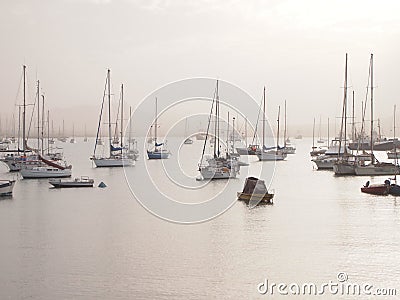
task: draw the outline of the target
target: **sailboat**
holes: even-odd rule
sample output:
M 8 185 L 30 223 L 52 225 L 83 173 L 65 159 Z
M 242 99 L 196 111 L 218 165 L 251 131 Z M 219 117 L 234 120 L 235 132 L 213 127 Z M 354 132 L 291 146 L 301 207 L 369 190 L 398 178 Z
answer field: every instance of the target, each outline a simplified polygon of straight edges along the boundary
M 263 133 L 262 139 L 263 143 L 263 149 L 260 149 L 256 154 L 259 160 L 262 161 L 276 161 L 285 160 L 287 156 L 287 155 L 279 146 L 279 126 L 280 110 L 280 106 L 278 107 L 277 130 L 277 142 L 276 149 L 270 149 L 266 148 L 265 143 L 265 120 L 266 116 L 265 103 L 266 99 L 265 98 L 265 88 L 264 86 L 263 95 Z
M 399 174 L 400 169 L 399 166 L 392 163 L 379 162 L 375 157 L 373 151 L 374 151 L 373 130 L 374 121 L 373 116 L 373 87 L 373 54 L 371 54 L 370 61 L 370 81 L 371 85 L 370 89 L 371 89 L 370 101 L 371 109 L 370 107 L 371 112 L 370 137 L 370 144 L 371 148 L 370 151 L 371 159 L 371 163 L 366 166 L 363 162 L 356 165 L 355 170 L 356 175 L 363 176 L 386 175 Z
M 99 120 L 93 155 L 91 158 L 97 167 L 118 167 L 133 166 L 135 163 L 134 159 L 128 157 L 124 151 L 122 131 L 121 132 L 121 142 L 120 147 L 115 147 L 112 145 L 111 124 L 111 90 L 110 71 L 108 68 L 107 73 L 106 83 L 107 93 L 105 89 L 104 91 L 103 98 Z M 95 153 L 98 145 L 99 136 L 101 124 L 101 120 L 103 113 L 104 104 L 106 96 L 108 100 L 108 141 L 109 151 L 108 156 L 104 157 L 99 156 Z M 121 106 L 121 128 L 123 128 L 123 104 Z M 123 85 L 121 85 L 121 103 L 123 103 L 123 89 Z
M 20 172 L 21 176 L 25 179 L 31 178 L 33 179 L 48 178 L 59 178 L 70 177 L 72 172 L 71 173 L 72 166 L 67 164 L 66 160 L 61 160 L 55 161 L 45 157 L 44 152 L 44 129 L 43 131 L 44 123 L 44 96 L 42 96 L 43 101 L 42 112 L 42 130 L 40 136 L 40 108 L 39 110 L 40 102 L 40 96 L 39 81 L 37 81 L 37 100 L 36 104 L 37 112 L 38 136 L 37 145 L 36 149 L 29 147 L 26 140 L 22 141 L 25 143 L 25 147 L 35 153 L 35 156 L 31 156 L 30 159 L 21 162 L 21 168 Z M 23 105 L 25 106 L 25 100 Z
M 348 55 L 346 52 L 345 67 L 345 75 L 344 90 L 344 94 L 342 112 L 341 129 L 340 133 L 339 148 L 340 149 L 343 142 L 344 148 L 344 153 L 341 155 L 340 150 L 337 157 L 337 161 L 334 162 L 333 168 L 335 175 L 355 175 L 355 169 L 356 161 L 354 156 L 347 152 L 347 92 L 347 77 Z
M 70 139 L 70 143 L 76 143 L 74 129 L 74 123 L 73 125 L 72 138 Z
M 220 146 L 220 141 L 219 134 L 220 136 L 219 117 L 219 82 L 217 79 L 215 94 L 215 96 L 212 102 L 212 106 L 210 114 L 209 119 L 206 136 L 204 142 L 202 154 L 198 168 L 201 175 L 200 181 L 201 180 L 227 179 L 236 177 L 240 169 L 239 163 L 236 159 L 230 158 L 228 154 L 224 157 L 221 155 Z M 212 118 L 212 114 L 214 110 L 214 133 L 212 136 L 214 140 L 213 152 L 213 156 L 206 156 L 205 151 L 208 139 L 211 135 L 209 131 Z
M 15 183 L 15 180 L 0 180 L 0 196 L 11 196 L 12 194 Z
M 156 106 L 155 112 L 154 131 L 154 137 L 151 142 L 154 142 L 154 146 L 151 150 L 147 150 L 148 159 L 168 159 L 170 155 L 170 151 L 164 148 L 165 143 L 158 143 L 157 140 L 157 135 L 158 123 L 157 125 L 158 114 L 157 109 L 158 101 L 156 97 L 155 102 L 155 108 Z
M 247 142 L 247 124 L 248 122 L 246 117 L 245 122 L 245 146 L 247 147 L 236 147 L 236 150 L 239 155 L 256 155 L 256 153 L 260 151 L 260 147 L 259 145 L 255 143 L 260 115 L 262 103 L 261 103 L 259 108 L 256 125 L 255 128 L 252 141 L 249 145 Z
M 285 115 L 284 122 L 284 144 L 283 151 L 287 154 L 295 154 L 296 150 L 296 147 L 295 147 L 290 144 L 290 140 L 287 136 L 287 116 L 286 99 L 285 102 L 285 106 L 284 117 Z

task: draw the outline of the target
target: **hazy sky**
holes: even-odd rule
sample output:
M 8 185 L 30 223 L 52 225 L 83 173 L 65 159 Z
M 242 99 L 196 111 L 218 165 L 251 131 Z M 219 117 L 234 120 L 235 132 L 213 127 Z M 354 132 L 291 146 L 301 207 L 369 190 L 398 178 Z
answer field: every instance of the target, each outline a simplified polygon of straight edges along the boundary
M 115 93 L 119 84 L 124 81 L 128 105 L 134 106 L 155 89 L 172 81 L 193 77 L 217 77 L 237 85 L 259 100 L 263 85 L 267 85 L 268 116 L 275 120 L 277 106 L 287 99 L 289 112 L 289 123 L 293 131 L 310 127 L 313 117 L 334 118 L 340 115 L 343 90 L 345 52 L 349 52 L 349 84 L 355 91 L 358 110 L 365 97 L 370 53 L 375 54 L 376 118 L 381 117 L 387 135 L 392 125 L 393 104 L 398 100 L 400 56 L 400 1 L 361 1 L 281 0 L 277 1 L 199 0 L 194 1 L 174 0 L 167 1 L 137 0 L 29 0 L 29 1 L 0 1 L 1 69 L 1 117 L 12 113 L 14 106 L 21 98 L 18 93 L 23 63 L 27 65 L 30 97 L 34 96 L 34 80 L 39 77 L 50 109 L 56 122 L 64 118 L 69 125 L 74 122 L 77 129 L 85 123 L 93 132 L 96 125 L 107 67 L 111 69 Z

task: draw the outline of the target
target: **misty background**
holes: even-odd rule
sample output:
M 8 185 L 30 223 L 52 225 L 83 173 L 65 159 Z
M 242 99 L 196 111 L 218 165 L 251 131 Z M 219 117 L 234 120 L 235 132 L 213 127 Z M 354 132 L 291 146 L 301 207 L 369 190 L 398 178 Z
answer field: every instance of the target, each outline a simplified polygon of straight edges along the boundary
M 393 106 L 398 100 L 398 76 L 400 35 L 400 1 L 340 1 L 296 0 L 268 1 L 200 0 L 196 1 L 80 0 L 36 1 L 0 1 L 1 68 L 0 81 L 2 86 L 0 115 L 3 125 L 19 114 L 16 105 L 22 102 L 21 84 L 22 64 L 27 65 L 28 79 L 28 102 L 33 103 L 36 91 L 35 82 L 39 78 L 56 133 L 64 118 L 66 134 L 71 135 L 73 123 L 76 135 L 82 135 L 86 123 L 88 135 L 95 135 L 103 92 L 107 68 L 111 69 L 113 87 L 112 91 L 117 100 L 120 83 L 125 85 L 125 108 L 137 106 L 143 98 L 170 82 L 193 77 L 209 77 L 224 80 L 243 89 L 258 102 L 261 98 L 263 85 L 267 87 L 267 113 L 271 123 L 275 124 L 278 106 L 287 100 L 289 133 L 311 135 L 313 118 L 322 118 L 322 130 L 326 133 L 326 118 L 331 118 L 331 136 L 334 129 L 334 119 L 340 116 L 343 94 L 345 52 L 349 53 L 349 93 L 355 90 L 356 116 L 360 121 L 361 100 L 365 100 L 370 53 L 374 53 L 375 118 L 380 119 L 383 133 L 390 136 L 393 128 Z M 162 120 L 166 127 L 175 120 Z M 336 132 L 339 128 L 339 119 L 336 119 Z

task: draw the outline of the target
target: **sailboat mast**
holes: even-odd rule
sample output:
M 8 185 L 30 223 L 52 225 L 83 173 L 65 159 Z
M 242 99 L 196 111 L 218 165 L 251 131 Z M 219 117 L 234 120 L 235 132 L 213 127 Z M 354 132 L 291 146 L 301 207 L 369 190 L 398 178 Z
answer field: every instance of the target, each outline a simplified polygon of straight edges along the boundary
M 121 85 L 121 130 L 120 135 L 121 139 L 120 143 L 121 151 L 122 154 L 123 142 L 123 118 L 124 120 L 123 111 L 124 95 L 124 87 L 122 83 Z
M 44 133 L 45 121 L 44 119 L 45 115 L 44 104 L 45 100 L 45 96 L 43 94 L 42 96 L 42 120 L 41 137 L 41 150 L 42 156 L 44 153 Z
M 21 125 L 20 127 L 21 123 L 20 125 L 21 121 L 21 107 L 19 104 L 18 109 L 18 140 L 17 138 L 18 153 L 20 150 L 20 129 Z
M 322 118 L 320 114 L 319 130 L 319 139 L 318 143 L 321 139 L 322 140 L 321 132 L 321 128 Z
M 157 109 L 158 101 L 156 96 L 155 103 L 155 120 L 154 127 L 155 125 L 154 132 L 154 137 L 155 147 L 157 147 Z
M 265 87 L 264 85 L 263 94 L 263 125 L 262 142 L 262 149 L 264 149 L 265 145 L 265 123 L 266 113 L 265 92 Z
M 312 146 L 313 144 L 312 149 L 315 149 L 315 118 L 314 116 L 313 123 L 313 137 L 312 142 L 313 140 L 312 144 Z
M 131 111 L 132 109 L 130 105 L 129 110 L 129 125 L 128 140 L 128 149 L 130 152 L 131 148 L 130 148 L 131 146 L 131 137 L 132 121 L 131 119 L 132 115 Z
M 354 143 L 355 135 L 355 104 L 354 89 L 352 92 L 352 140 Z
M 371 120 L 370 136 L 371 158 L 371 162 L 374 163 L 375 161 L 373 153 L 374 144 L 373 143 L 373 122 L 374 124 L 373 117 L 373 54 L 371 54 L 370 61 L 371 80 Z
M 236 135 L 235 126 L 235 117 L 233 117 L 233 134 L 232 149 L 232 154 L 234 153 L 235 145 L 235 133 Z
M 216 100 L 215 117 L 214 135 L 214 158 L 217 158 L 217 131 L 218 113 L 218 81 L 217 79 L 216 88 Z
M 112 144 L 111 127 L 111 97 L 110 84 L 111 86 L 110 79 L 110 71 L 109 68 L 107 72 L 108 90 L 108 123 L 109 143 L 110 155 L 111 157 L 112 149 Z
M 229 150 L 229 132 L 230 118 L 230 114 L 228 110 L 227 117 L 227 133 L 226 148 L 226 155 L 228 158 Z
M 344 135 L 344 140 L 346 140 L 346 125 L 347 117 L 346 113 L 347 99 L 347 63 L 348 55 L 346 52 L 345 65 L 345 73 L 344 88 L 344 92 L 342 108 L 341 124 L 340 133 L 339 146 L 338 157 L 340 157 L 342 147 L 343 133 Z M 346 149 L 346 142 L 344 142 L 344 149 Z
M 396 105 L 394 105 L 394 128 L 393 130 L 394 136 L 393 140 L 395 141 L 396 137 L 396 131 L 395 133 L 396 127 Z
M 279 137 L 280 121 L 280 106 L 278 106 L 278 111 L 277 126 L 277 151 L 279 148 Z
M 39 96 L 40 88 L 40 83 L 38 79 L 37 82 L 37 149 L 39 153 L 40 147 L 40 94 Z
M 347 133 L 347 87 L 348 83 L 347 79 L 348 75 L 348 55 L 346 52 L 345 74 L 345 78 L 344 93 L 344 152 L 346 152 Z M 341 150 L 339 147 L 339 155 Z
M 49 155 L 50 151 L 50 124 L 49 119 L 50 121 L 49 116 L 49 109 L 47 112 L 47 152 Z
M 219 82 L 217 79 L 217 92 L 216 96 L 217 102 L 216 110 L 217 114 L 216 120 L 217 132 L 216 138 L 217 144 L 214 145 L 217 147 L 217 155 L 219 158 L 220 154 L 220 144 L 219 135 L 220 131 L 219 120 L 220 109 L 219 104 Z
M 24 155 L 25 157 L 26 149 L 26 119 L 25 121 L 26 117 L 26 67 L 27 66 L 23 65 L 23 142 L 22 140 L 23 146 L 22 144 L 23 150 Z
M 284 118 L 285 116 L 284 123 L 284 146 L 286 149 L 286 142 L 287 126 L 287 112 L 286 101 L 285 99 L 284 106 L 285 104 L 284 109 Z
M 327 147 L 329 148 L 330 133 L 329 130 L 330 129 L 329 126 L 329 118 L 328 116 L 327 131 Z

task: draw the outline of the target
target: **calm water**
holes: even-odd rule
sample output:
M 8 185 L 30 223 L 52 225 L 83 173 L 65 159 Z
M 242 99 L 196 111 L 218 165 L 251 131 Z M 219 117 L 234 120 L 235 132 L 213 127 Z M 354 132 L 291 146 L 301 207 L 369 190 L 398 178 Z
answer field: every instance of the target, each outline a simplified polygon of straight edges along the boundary
M 79 138 L 77 144 L 63 143 L 65 156 L 73 166 L 74 176 L 88 175 L 107 184 L 107 189 L 51 190 L 46 180 L 19 180 L 15 186 L 13 198 L 0 200 L 0 299 L 7 299 L 195 299 L 226 298 L 239 299 L 272 297 L 257 294 L 257 285 L 266 278 L 274 282 L 313 282 L 317 284 L 335 280 L 337 272 L 346 272 L 353 282 L 367 282 L 382 288 L 400 288 L 400 199 L 391 196 L 379 197 L 362 194 L 359 189 L 368 178 L 335 178 L 331 172 L 313 170 L 308 154 L 311 140 L 297 140 L 297 155 L 289 156 L 287 161 L 277 163 L 272 188 L 276 191 L 275 204 L 250 210 L 242 203 L 238 202 L 222 215 L 210 221 L 193 225 L 181 225 L 165 221 L 149 213 L 132 196 L 126 182 L 123 169 L 94 169 L 89 158 L 94 142 L 83 143 Z M 200 140 L 172 155 L 180 158 L 182 170 L 189 176 L 197 176 L 196 167 L 202 147 Z M 187 198 L 187 202 L 196 202 L 216 193 L 223 183 L 214 182 Z M 134 184 L 140 184 L 146 171 L 142 150 L 140 160 L 129 172 Z M 231 181 L 222 196 L 235 199 L 235 192 L 242 189 L 246 175 L 243 171 L 238 180 Z M 157 172 L 161 166 L 161 161 L 153 161 L 147 167 Z M 5 167 L 0 166 L 1 178 L 9 177 Z M 160 172 L 155 177 L 162 184 L 165 174 Z M 251 166 L 256 169 L 261 163 L 252 160 Z M 153 189 L 149 186 L 149 197 L 155 197 Z M 374 180 L 382 183 L 385 176 Z M 170 189 L 166 184 L 162 189 Z

